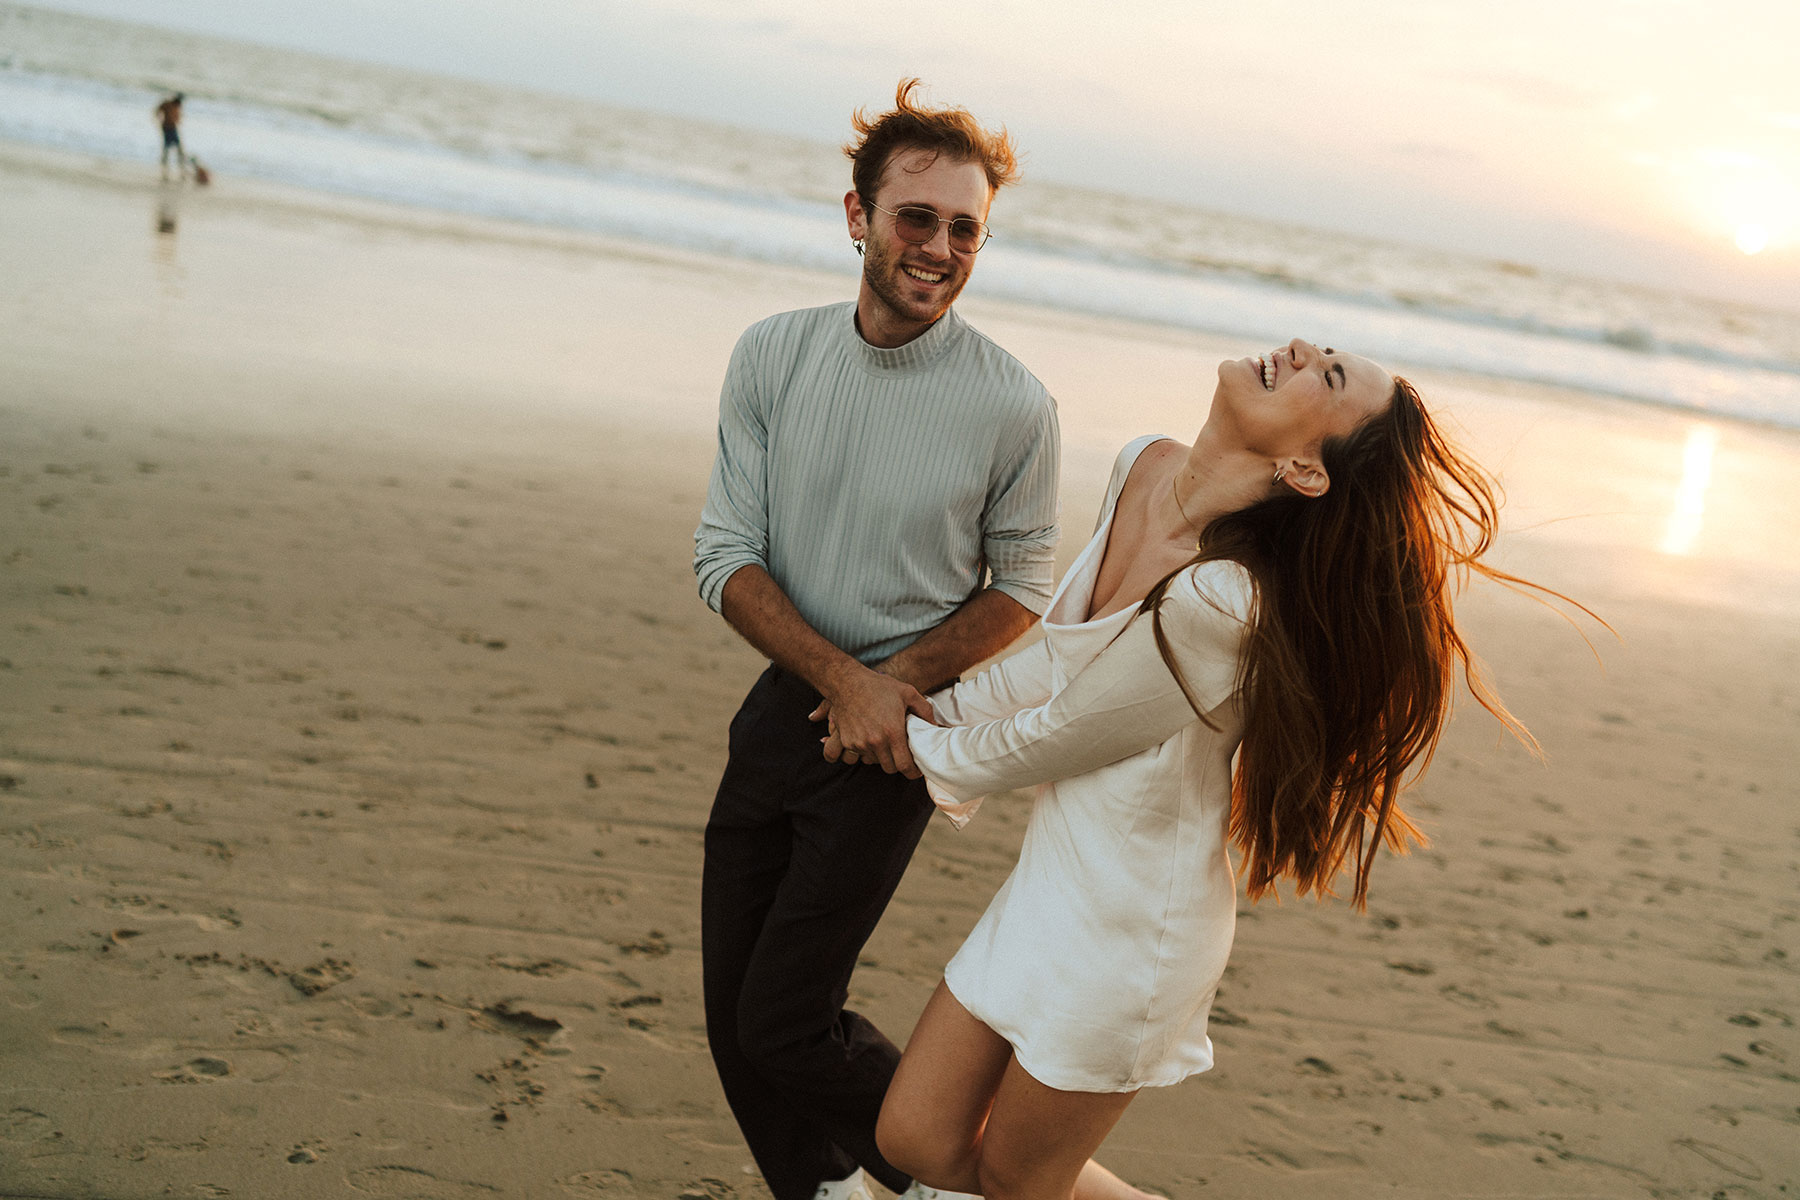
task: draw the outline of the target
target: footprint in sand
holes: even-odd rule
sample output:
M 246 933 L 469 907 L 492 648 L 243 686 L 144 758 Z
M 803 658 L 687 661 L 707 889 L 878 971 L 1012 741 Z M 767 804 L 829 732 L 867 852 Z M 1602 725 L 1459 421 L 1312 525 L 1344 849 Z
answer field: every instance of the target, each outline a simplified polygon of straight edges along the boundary
M 551 1017 L 545 1017 L 514 1005 L 510 1000 L 503 1000 L 495 1004 L 484 1006 L 476 1020 L 476 1024 L 494 1031 L 507 1031 L 518 1035 L 535 1044 L 556 1040 L 565 1030 L 563 1022 Z
M 378 1020 L 404 1019 L 412 1017 L 415 1012 L 414 1008 L 403 1000 L 392 1000 L 372 995 L 364 995 L 351 998 L 348 1002 L 351 1008 L 365 1017 Z
M 1462 1006 L 1481 1009 L 1492 1009 L 1498 1007 L 1498 1003 L 1483 994 L 1465 989 L 1453 984 L 1440 987 L 1439 994 L 1445 999 Z
M 1251 1142 L 1242 1153 L 1251 1159 L 1264 1165 L 1304 1173 L 1325 1170 L 1338 1170 L 1359 1168 L 1366 1164 L 1356 1155 L 1314 1146 L 1290 1144 L 1280 1146 Z
M 54 1131 L 50 1116 L 33 1109 L 16 1107 L 0 1116 L 0 1140 L 11 1142 L 26 1142 L 52 1140 L 59 1135 Z
M 554 977 L 576 969 L 564 960 L 553 958 L 538 958 L 534 956 L 491 954 L 487 960 L 490 966 L 540 977 Z
M 422 1169 L 401 1165 L 383 1165 L 356 1170 L 345 1175 L 345 1183 L 356 1191 L 393 1200 L 473 1200 L 501 1194 L 499 1187 L 467 1181 L 445 1180 Z
M 328 957 L 320 962 L 289 974 L 287 978 L 291 985 L 309 998 L 356 976 L 355 969 L 350 963 Z
M 186 1063 L 154 1073 L 153 1077 L 168 1083 L 187 1084 L 201 1083 L 229 1077 L 232 1073 L 230 1064 L 223 1059 L 201 1056 L 190 1060 Z
M 559 1188 L 578 1196 L 600 1194 L 619 1197 L 634 1197 L 639 1194 L 634 1180 L 628 1172 L 614 1169 L 598 1169 L 580 1172 L 557 1181 Z
M 685 1188 L 677 1194 L 677 1200 L 723 1200 L 736 1194 L 735 1189 L 730 1185 L 719 1179 L 706 1177 Z

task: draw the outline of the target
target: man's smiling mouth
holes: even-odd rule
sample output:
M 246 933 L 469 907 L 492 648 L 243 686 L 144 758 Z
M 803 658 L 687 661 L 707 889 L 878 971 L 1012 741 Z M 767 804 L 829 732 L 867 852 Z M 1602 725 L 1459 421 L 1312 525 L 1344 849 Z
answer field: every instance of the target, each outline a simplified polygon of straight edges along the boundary
M 910 266 L 902 266 L 902 271 L 910 277 L 929 284 L 941 283 L 947 277 L 947 273 L 928 271 L 924 269 Z

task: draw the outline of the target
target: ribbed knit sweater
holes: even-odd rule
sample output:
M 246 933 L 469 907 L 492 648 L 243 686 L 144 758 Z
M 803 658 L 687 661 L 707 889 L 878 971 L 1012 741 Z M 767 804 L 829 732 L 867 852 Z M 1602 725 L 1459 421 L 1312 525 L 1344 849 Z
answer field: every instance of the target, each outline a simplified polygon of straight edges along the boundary
M 1052 595 L 1059 435 L 1054 402 L 1042 384 L 1014 358 L 950 311 L 919 337 L 896 349 L 872 347 L 855 330 L 853 302 L 774 315 L 747 329 L 733 352 L 721 393 L 718 451 L 696 540 L 695 568 L 702 597 L 717 612 L 729 575 L 749 563 L 763 566 L 814 628 L 840 649 L 869 664 L 888 657 L 942 621 L 986 583 L 1040 614 Z

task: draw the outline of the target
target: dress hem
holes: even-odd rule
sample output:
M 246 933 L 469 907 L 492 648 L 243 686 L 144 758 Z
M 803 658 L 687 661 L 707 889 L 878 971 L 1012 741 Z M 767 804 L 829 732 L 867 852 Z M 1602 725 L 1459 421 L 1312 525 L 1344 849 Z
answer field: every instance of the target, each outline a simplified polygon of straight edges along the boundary
M 1034 1067 L 1021 1052 L 1020 1038 L 994 1023 L 971 1007 L 957 991 L 946 974 L 943 980 L 945 987 L 969 1015 L 989 1028 L 1012 1047 L 1014 1061 L 1035 1081 L 1056 1091 L 1090 1094 L 1117 1094 L 1135 1092 L 1146 1088 L 1171 1086 L 1212 1069 L 1215 1063 L 1211 1062 L 1173 1075 L 1120 1082 L 1095 1083 L 1087 1079 L 1076 1083 L 1057 1081 L 1054 1072 L 1042 1072 Z

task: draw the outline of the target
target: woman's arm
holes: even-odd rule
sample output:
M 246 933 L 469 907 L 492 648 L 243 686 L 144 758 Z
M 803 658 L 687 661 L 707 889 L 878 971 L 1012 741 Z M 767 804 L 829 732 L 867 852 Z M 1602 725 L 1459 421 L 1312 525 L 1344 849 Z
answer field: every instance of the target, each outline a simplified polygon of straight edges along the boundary
M 979 674 L 929 697 L 939 722 L 946 725 L 970 725 L 999 719 L 1048 702 L 1052 693 L 1052 670 L 1047 641 L 1041 639 L 1024 649 L 1001 660 Z
M 1151 619 L 1147 614 L 1136 619 L 1060 692 L 1039 705 L 978 724 L 940 728 L 912 718 L 907 728 L 913 755 L 940 805 L 969 806 L 983 795 L 1080 775 L 1163 743 L 1198 718 L 1156 646 Z M 1250 608 L 1250 581 L 1237 564 L 1219 562 L 1192 569 L 1172 583 L 1162 608 L 1163 628 L 1190 691 L 1204 712 L 1228 700 L 1235 689 L 1240 649 Z

